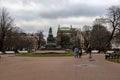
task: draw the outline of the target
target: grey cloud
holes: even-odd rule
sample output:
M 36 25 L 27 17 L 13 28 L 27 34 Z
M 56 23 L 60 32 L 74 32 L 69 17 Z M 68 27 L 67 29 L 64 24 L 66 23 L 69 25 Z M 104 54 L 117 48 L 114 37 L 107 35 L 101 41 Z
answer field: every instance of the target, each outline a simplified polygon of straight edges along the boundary
M 23 4 L 29 4 L 30 2 L 37 3 L 41 3 L 45 5 L 46 4 L 47 5 L 58 4 L 59 6 L 59 4 L 67 1 L 69 0 L 21 0 Z
M 41 12 L 40 15 L 42 18 L 60 18 L 75 17 L 82 16 L 91 17 L 98 16 L 102 15 L 105 11 L 105 9 L 106 11 L 105 6 L 96 6 L 82 5 L 83 4 L 79 5 L 66 6 L 61 10 L 59 10 L 55 11 L 57 10 L 54 11 L 52 10 L 48 12 Z
M 22 20 L 29 21 L 39 19 L 40 17 L 37 12 L 27 11 L 22 10 L 18 11 L 17 12 L 15 11 L 11 11 L 10 14 L 14 19 L 15 17 L 15 20 Z
M 70 0 L 21 0 L 17 2 L 21 2 L 23 6 L 30 5 L 31 5 L 31 3 L 37 4 L 38 8 L 40 6 L 38 5 L 43 5 L 47 7 L 50 6 L 48 7 L 52 6 L 56 5 L 55 6 L 59 5 L 63 5 L 63 3 L 65 3 Z M 16 1 L 17 0 L 15 0 L 15 1 Z
M 106 10 L 107 6 L 102 6 L 98 5 L 100 6 L 87 5 L 79 3 L 77 4 L 73 4 L 70 2 L 68 1 L 70 0 L 46 0 L 48 1 L 44 0 L 21 0 L 17 2 L 22 2 L 23 6 L 28 5 L 29 5 L 33 6 L 29 3 L 35 3 L 36 7 L 37 5 L 39 9 L 37 11 L 35 10 L 28 11 L 22 10 L 17 11 L 12 13 L 15 18 L 17 19 L 30 20 L 43 18 L 52 19 L 61 18 L 74 17 L 78 17 L 82 16 L 91 17 L 98 16 L 102 15 L 105 11 L 105 8 Z M 41 9 L 40 5 L 45 6 L 42 8 L 44 8 L 41 12 Z M 11 0 L 13 1 L 15 0 Z
M 23 25 L 25 26 L 18 26 L 21 27 L 22 30 L 24 30 L 24 32 L 31 33 L 34 31 L 37 31 L 35 27 L 34 29 L 34 27 L 29 25 L 27 26 Z
M 99 5 L 99 3 L 95 5 L 94 4 L 92 5 L 88 3 L 87 2 L 89 1 L 87 0 L 86 1 L 87 4 L 77 3 L 73 3 L 72 4 L 72 0 L 2 0 L 2 2 L 1 4 L 1 0 L 0 1 L 0 8 L 1 6 L 1 5 L 5 1 L 10 5 L 4 4 L 8 9 L 10 13 L 11 16 L 15 18 L 16 22 L 18 23 L 21 28 L 27 32 L 38 32 L 36 31 L 40 29 L 44 30 L 46 35 L 47 35 L 49 26 L 52 26 L 54 31 L 54 34 L 56 34 L 57 27 L 55 27 L 59 24 L 63 25 L 66 24 L 70 25 L 72 24 L 76 26 L 82 26 L 86 24 L 88 25 L 92 24 L 92 18 L 90 18 L 90 22 L 85 19 L 82 20 L 82 22 L 80 21 L 79 20 L 77 17 L 94 17 L 103 15 L 106 11 L 106 9 L 111 5 Z M 76 20 L 67 20 L 72 18 L 69 17 L 74 17 Z M 15 5 L 13 4 L 17 4 L 15 9 L 13 6 L 9 6 L 11 5 Z M 110 1 L 114 1 L 116 0 L 112 0 Z M 105 0 L 103 0 L 104 3 Z M 77 19 L 79 21 L 76 21 Z M 63 19 L 65 20 L 62 20 Z M 37 24 L 38 23 L 40 24 Z M 73 1 L 74 2 L 74 0 Z

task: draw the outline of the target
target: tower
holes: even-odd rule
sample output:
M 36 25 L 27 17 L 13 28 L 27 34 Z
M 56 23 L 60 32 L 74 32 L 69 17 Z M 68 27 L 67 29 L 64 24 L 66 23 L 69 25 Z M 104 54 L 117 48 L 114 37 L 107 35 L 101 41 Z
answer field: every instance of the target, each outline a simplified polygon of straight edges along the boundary
M 52 28 L 50 26 L 48 35 L 47 39 L 47 43 L 55 43 L 55 42 L 52 32 Z

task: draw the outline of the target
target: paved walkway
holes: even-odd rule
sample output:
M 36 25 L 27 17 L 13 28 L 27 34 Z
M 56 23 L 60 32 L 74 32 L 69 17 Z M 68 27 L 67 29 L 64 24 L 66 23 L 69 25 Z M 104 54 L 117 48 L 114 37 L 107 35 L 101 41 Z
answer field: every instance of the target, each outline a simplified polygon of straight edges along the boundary
M 104 60 L 104 55 L 102 54 L 94 54 L 93 57 L 93 59 L 91 60 L 88 59 L 88 55 L 84 56 L 83 55 L 81 59 L 76 59 L 73 57 L 17 57 L 13 55 L 2 55 L 2 59 L 0 61 L 0 80 L 120 80 L 120 64 L 111 62 Z

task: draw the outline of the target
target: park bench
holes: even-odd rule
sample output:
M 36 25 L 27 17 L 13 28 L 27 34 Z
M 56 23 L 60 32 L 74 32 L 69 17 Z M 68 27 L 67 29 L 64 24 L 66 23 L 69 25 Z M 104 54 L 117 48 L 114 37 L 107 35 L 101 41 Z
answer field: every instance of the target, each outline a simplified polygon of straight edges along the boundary
M 108 54 L 114 53 L 114 51 L 106 51 L 107 55 Z
M 106 51 L 105 58 L 106 59 L 110 59 L 112 55 L 114 52 L 115 51 Z
M 0 53 L 1 54 L 2 54 L 1 50 Z
M 92 53 L 98 53 L 100 51 L 98 50 L 92 50 Z
M 107 60 L 114 59 L 119 59 L 120 57 L 120 53 L 117 52 L 117 53 L 113 51 L 107 51 L 105 55 L 105 59 L 109 59 Z

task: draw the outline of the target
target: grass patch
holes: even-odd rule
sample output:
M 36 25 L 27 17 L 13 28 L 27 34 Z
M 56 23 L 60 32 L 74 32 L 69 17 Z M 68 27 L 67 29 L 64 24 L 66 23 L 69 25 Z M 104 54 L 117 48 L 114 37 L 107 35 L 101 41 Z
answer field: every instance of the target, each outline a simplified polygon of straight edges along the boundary
M 73 56 L 74 55 L 72 51 L 65 53 L 24 53 L 16 54 L 16 56 L 22 56 L 35 57 L 57 57 L 62 56 L 60 57 L 65 56 Z
M 107 60 L 109 61 L 117 63 L 120 63 L 120 59 L 109 59 L 111 60 Z

